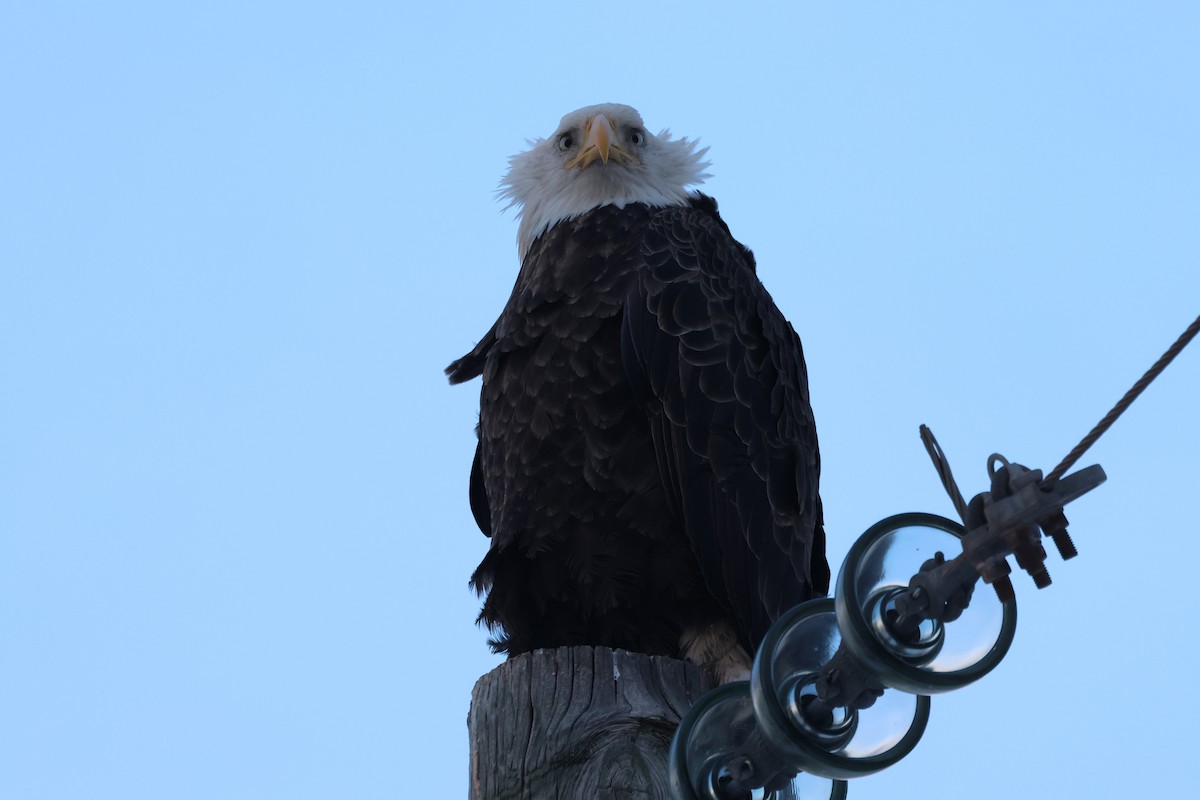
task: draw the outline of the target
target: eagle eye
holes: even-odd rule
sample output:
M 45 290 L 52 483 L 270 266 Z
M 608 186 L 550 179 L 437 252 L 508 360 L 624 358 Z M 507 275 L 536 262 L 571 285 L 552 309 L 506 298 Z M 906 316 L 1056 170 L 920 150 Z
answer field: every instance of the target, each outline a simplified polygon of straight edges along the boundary
M 558 149 L 561 151 L 566 151 L 572 148 L 574 144 L 574 140 L 572 134 L 568 132 L 561 135 L 558 140 Z
M 640 146 L 644 144 L 646 140 L 645 134 L 642 130 L 634 128 L 630 134 L 630 142 L 636 146 Z

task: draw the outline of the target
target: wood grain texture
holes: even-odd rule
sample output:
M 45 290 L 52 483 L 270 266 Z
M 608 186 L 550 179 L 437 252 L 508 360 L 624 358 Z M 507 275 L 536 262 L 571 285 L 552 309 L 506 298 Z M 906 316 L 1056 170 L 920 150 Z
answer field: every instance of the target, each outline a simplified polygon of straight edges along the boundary
M 470 800 L 668 800 L 666 767 L 668 750 L 675 728 L 696 699 L 715 685 L 709 675 L 688 662 L 606 648 L 580 646 L 530 652 L 513 658 L 480 679 L 474 689 L 468 723 L 470 743 Z

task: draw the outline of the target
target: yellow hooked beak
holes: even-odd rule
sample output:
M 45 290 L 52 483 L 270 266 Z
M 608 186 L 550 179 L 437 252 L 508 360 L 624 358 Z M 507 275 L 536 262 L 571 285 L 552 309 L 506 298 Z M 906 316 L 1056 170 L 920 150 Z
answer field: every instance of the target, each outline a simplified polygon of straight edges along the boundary
M 584 140 L 577 156 L 565 164 L 568 168 L 579 167 L 581 171 L 598 159 L 606 166 L 611 158 L 618 163 L 634 160 L 633 155 L 623 148 L 616 135 L 611 122 L 601 113 L 584 122 Z

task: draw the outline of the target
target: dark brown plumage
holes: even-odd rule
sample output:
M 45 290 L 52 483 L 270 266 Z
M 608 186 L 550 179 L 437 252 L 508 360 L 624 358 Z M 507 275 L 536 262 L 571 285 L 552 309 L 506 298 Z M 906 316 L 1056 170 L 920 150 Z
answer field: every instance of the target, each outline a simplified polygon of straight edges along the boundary
M 524 259 L 513 292 L 495 325 L 472 351 L 446 369 L 453 384 L 482 375 L 479 442 L 470 480 L 471 510 L 492 545 L 470 582 L 486 599 L 479 619 L 493 632 L 495 649 L 515 655 L 535 648 L 587 644 L 678 656 L 685 631 L 725 620 L 750 654 L 780 612 L 829 588 L 818 485 L 819 456 L 800 341 L 756 276 L 752 253 L 733 239 L 711 199 L 700 194 L 683 206 L 603 206 L 553 225 L 535 240 Z

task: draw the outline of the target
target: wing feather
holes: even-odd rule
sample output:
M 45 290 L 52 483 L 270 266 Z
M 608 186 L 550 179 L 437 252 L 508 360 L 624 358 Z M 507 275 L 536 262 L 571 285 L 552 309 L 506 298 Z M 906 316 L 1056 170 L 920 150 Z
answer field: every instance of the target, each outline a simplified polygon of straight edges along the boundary
M 829 578 L 818 489 L 819 457 L 801 342 L 756 276 L 752 254 L 732 238 L 710 199 L 704 197 L 691 205 L 661 209 L 652 220 L 642 245 L 646 269 L 640 272 L 626 303 L 622 334 L 624 367 L 649 412 L 660 469 L 674 507 L 679 509 L 709 589 L 737 620 L 743 643 L 753 648 L 779 614 L 796 603 L 827 591 Z

